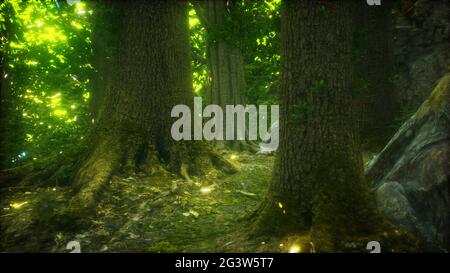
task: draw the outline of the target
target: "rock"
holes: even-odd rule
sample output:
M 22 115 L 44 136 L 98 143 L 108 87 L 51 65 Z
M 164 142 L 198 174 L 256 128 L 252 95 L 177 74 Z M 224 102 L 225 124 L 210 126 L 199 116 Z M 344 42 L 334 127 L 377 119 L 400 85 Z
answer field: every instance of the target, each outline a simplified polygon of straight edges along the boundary
M 380 210 L 389 220 L 399 227 L 404 228 L 415 227 L 417 220 L 415 216 L 415 213 L 411 207 L 409 201 L 405 196 L 405 192 L 403 186 L 397 182 L 393 181 L 386 181 L 377 189 L 376 194 L 376 200 Z
M 415 110 L 430 94 L 433 87 L 442 75 L 448 72 L 450 64 L 450 26 L 448 18 L 448 11 L 450 7 L 450 2 L 447 0 L 417 0 L 412 7 L 405 15 L 397 11 L 395 16 L 394 39 L 394 64 L 396 71 L 393 81 L 397 98 L 404 111 Z
M 409 230 L 425 240 L 432 249 L 450 249 L 450 167 L 449 163 L 450 149 L 450 73 L 441 79 L 429 98 L 424 102 L 416 113 L 403 124 L 386 146 L 366 167 L 366 175 L 370 184 L 376 191 L 377 202 L 380 209 L 394 224 Z

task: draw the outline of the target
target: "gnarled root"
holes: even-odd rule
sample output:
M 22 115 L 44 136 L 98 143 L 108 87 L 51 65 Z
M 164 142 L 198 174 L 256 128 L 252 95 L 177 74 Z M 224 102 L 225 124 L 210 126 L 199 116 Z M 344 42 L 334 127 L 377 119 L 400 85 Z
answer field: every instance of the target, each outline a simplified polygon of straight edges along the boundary
M 170 172 L 179 175 L 188 181 L 191 181 L 191 175 L 197 176 L 206 175 L 212 168 L 217 169 L 226 173 L 233 173 L 239 170 L 237 166 L 220 155 L 209 145 L 203 142 L 178 142 L 166 143 L 161 147 L 170 146 L 169 150 L 158 149 L 158 146 L 145 141 L 146 138 L 138 135 L 133 137 L 128 134 L 126 138 L 119 138 L 112 135 L 107 135 L 99 138 L 86 158 L 81 164 L 74 178 L 74 187 L 76 191 L 75 197 L 71 201 L 69 208 L 69 213 L 87 218 L 95 213 L 93 210 L 103 187 L 111 178 L 115 173 L 124 174 L 141 173 L 145 175 L 152 175 L 159 172 Z

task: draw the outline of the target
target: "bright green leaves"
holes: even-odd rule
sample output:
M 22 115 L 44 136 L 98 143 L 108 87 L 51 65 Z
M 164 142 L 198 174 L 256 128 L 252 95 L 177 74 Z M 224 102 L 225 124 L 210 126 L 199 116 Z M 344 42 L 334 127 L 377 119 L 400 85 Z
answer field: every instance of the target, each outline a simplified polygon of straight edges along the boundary
M 201 24 L 199 19 L 196 13 L 194 8 L 190 5 L 189 16 L 190 42 L 193 58 L 192 57 L 193 80 L 193 88 L 196 95 L 200 95 L 203 89 L 206 88 L 208 81 L 206 61 L 206 38 L 205 27 Z
M 194 7 L 190 7 L 189 15 L 190 37 L 191 46 L 193 54 L 193 82 L 194 90 L 197 94 L 201 94 L 203 89 L 207 87 L 208 81 L 206 47 L 206 43 L 214 43 L 217 39 L 221 39 L 240 50 L 244 58 L 247 87 L 244 95 L 245 101 L 251 104 L 275 104 L 277 100 L 275 92 L 271 92 L 277 84 L 279 77 L 280 58 L 279 51 L 279 15 L 281 0 L 267 0 L 261 1 L 245 0 L 243 1 L 234 1 L 229 5 L 225 15 L 225 21 L 224 25 L 211 27 L 206 30 L 196 13 Z
M 46 44 L 57 44 L 62 43 L 67 41 L 67 36 L 63 32 L 63 31 L 57 28 L 52 26 L 46 27 L 35 25 L 29 25 L 30 30 L 26 31 L 24 34 L 25 41 L 27 46 L 32 46 Z M 34 31 L 31 29 L 36 28 Z M 41 21 L 39 24 L 43 24 Z
M 276 88 L 279 78 L 280 59 L 279 50 L 279 14 L 281 1 L 277 0 L 253 1 L 248 0 L 237 5 L 236 11 L 230 14 L 233 22 L 241 26 L 235 29 L 241 38 L 240 46 L 246 63 L 245 72 L 246 74 L 247 88 L 245 96 L 247 102 L 257 104 L 277 104 L 277 96 Z
M 33 158 L 42 158 L 69 149 L 76 148 L 81 138 L 85 135 L 90 120 L 88 108 L 89 90 L 89 80 L 94 68 L 89 64 L 91 53 L 91 19 L 92 11 L 86 3 L 80 2 L 73 5 L 69 5 L 60 0 L 58 4 L 53 0 L 35 1 L 5 0 L 0 6 L 0 29 L 3 29 L 1 50 L 4 56 L 3 64 L 8 67 L 7 72 L 10 89 L 11 119 L 10 124 L 2 124 L 2 129 L 15 134 L 9 144 L 16 146 L 8 157 L 16 164 L 21 164 Z M 24 151 L 26 156 L 17 157 Z

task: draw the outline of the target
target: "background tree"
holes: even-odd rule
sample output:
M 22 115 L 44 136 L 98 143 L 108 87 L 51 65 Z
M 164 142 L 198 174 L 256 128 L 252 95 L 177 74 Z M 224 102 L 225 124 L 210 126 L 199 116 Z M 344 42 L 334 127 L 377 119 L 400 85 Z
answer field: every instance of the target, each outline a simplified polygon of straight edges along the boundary
M 352 17 L 356 1 L 304 1 L 285 1 L 282 15 L 281 36 L 282 52 L 280 103 L 280 145 L 268 194 L 259 211 L 258 217 L 253 226 L 255 234 L 285 234 L 311 231 L 317 248 L 323 251 L 330 251 L 341 241 L 348 236 L 367 235 L 376 230 L 378 217 L 374 202 L 364 177 L 359 135 L 355 128 L 354 110 L 352 106 L 352 93 L 354 86 L 354 66 L 352 58 L 352 36 L 354 28 Z
M 367 149 L 379 148 L 385 145 L 392 132 L 391 126 L 398 111 L 397 98 L 396 98 L 392 81 L 393 67 L 393 35 L 392 2 L 387 2 L 379 6 L 360 5 L 359 12 L 355 12 L 357 23 L 357 27 L 354 38 L 357 43 L 356 57 L 357 69 L 357 90 L 356 99 L 360 102 L 359 125 L 363 144 L 367 144 Z
M 233 7 L 235 1 L 219 0 L 208 0 L 204 1 L 193 1 L 196 12 L 202 24 L 206 27 L 207 35 L 206 49 L 207 65 L 209 73 L 209 84 L 205 95 L 207 104 L 215 104 L 221 106 L 224 110 L 226 105 L 233 105 L 244 104 L 244 94 L 246 87 L 244 64 L 244 59 L 240 49 L 225 38 L 227 34 L 226 31 L 227 15 Z M 241 150 L 246 141 L 216 141 L 217 147 L 222 147 L 226 144 L 236 150 Z M 224 130 L 224 136 L 227 134 Z
M 205 0 L 203 1 L 191 1 L 198 17 L 206 32 L 205 61 L 208 68 L 208 82 L 204 95 L 208 104 L 217 104 L 225 108 L 225 105 L 273 103 L 267 99 L 275 96 L 271 87 L 278 77 L 278 42 L 276 23 L 279 1 L 238 1 L 216 0 Z M 249 141 L 217 141 L 217 146 L 221 147 L 225 145 L 235 150 L 247 150 L 256 151 L 255 147 Z M 245 80 L 248 75 L 250 79 L 250 84 Z M 202 54 L 195 53 L 194 57 L 199 56 Z M 266 94 L 271 90 L 271 94 Z
M 12 118 L 7 116 L 11 113 L 10 90 L 8 74 L 7 69 L 7 59 L 5 55 L 3 49 L 0 53 L 0 120 L 0 170 L 5 169 L 9 166 L 8 162 L 12 157 L 13 152 L 10 151 L 10 146 L 7 144 L 12 143 L 11 139 L 11 135 L 6 132 L 11 131 L 8 125 L 12 125 L 8 121 Z M 7 24 L 10 28 L 9 21 L 6 21 L 3 15 L 1 15 L 0 20 L 0 31 L 1 41 L 3 45 L 6 41 L 7 37 L 6 28 Z M 4 3 L 1 5 L 5 5 Z

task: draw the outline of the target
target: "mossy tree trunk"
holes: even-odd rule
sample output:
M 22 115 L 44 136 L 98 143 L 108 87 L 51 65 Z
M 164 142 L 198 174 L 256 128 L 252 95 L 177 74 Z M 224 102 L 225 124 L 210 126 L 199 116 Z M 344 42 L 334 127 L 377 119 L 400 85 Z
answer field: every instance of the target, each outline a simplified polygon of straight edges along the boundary
M 354 66 L 352 58 L 352 42 L 354 1 L 313 1 L 308 0 L 296 1 L 285 1 L 282 13 L 281 39 L 282 47 L 282 71 L 280 102 L 280 146 L 268 195 L 259 210 L 257 220 L 253 223 L 254 234 L 273 234 L 282 235 L 293 233 L 312 232 L 312 237 L 319 251 L 330 251 L 345 237 L 367 234 L 375 230 L 378 214 L 363 173 L 363 165 L 358 134 L 355 128 L 355 118 L 352 105 L 352 90 L 354 86 Z
M 21 142 L 24 136 L 21 119 L 23 115 L 14 109 L 14 99 L 12 87 L 12 76 L 8 64 L 12 60 L 4 51 L 0 53 L 0 130 L 0 170 L 6 169 L 12 166 L 11 160 L 19 153 L 19 145 L 12 145 L 12 144 Z M 3 41 L 9 41 L 11 33 L 15 33 L 16 29 L 15 25 L 8 20 L 4 22 L 6 28 L 0 31 L 0 36 L 2 36 Z
M 164 169 L 179 174 L 188 179 L 190 174 L 199 175 L 205 173 L 214 166 L 221 166 L 232 172 L 233 167 L 217 156 L 204 142 L 175 142 L 171 137 L 170 129 L 174 120 L 171 116 L 171 108 L 178 104 L 192 105 L 193 101 L 190 52 L 187 19 L 187 2 L 173 0 L 169 1 L 110 1 L 118 28 L 117 45 L 113 59 L 109 62 L 113 67 L 103 85 L 103 98 L 89 140 L 89 148 L 74 178 L 74 185 L 78 193 L 72 201 L 73 210 L 92 208 L 100 190 L 113 174 L 119 172 L 140 172 L 150 174 Z
M 393 121 L 396 113 L 397 103 L 391 77 L 393 73 L 393 40 L 392 3 L 388 1 L 379 6 L 371 6 L 361 3 L 360 10 L 357 14 L 358 26 L 363 33 L 365 43 L 362 49 L 359 63 L 357 68 L 360 75 L 361 93 L 357 95 L 360 103 L 359 125 L 363 142 L 370 141 L 375 143 L 383 140 L 374 139 L 389 132 L 389 126 Z
M 105 95 L 106 90 L 110 88 L 109 84 L 113 82 L 111 78 L 114 68 L 112 61 L 118 45 L 118 39 L 116 31 L 120 26 L 114 21 L 118 11 L 107 4 L 110 2 L 104 1 L 97 1 L 91 4 L 94 6 L 92 8 L 96 10 L 96 15 L 93 22 L 94 26 L 92 35 L 93 39 L 93 52 L 91 62 L 96 71 L 92 77 L 91 94 L 89 102 L 89 107 L 93 120 L 97 120 Z
M 7 132 L 12 128 L 8 128 L 8 115 L 11 109 L 11 107 L 9 99 L 10 95 L 10 91 L 9 80 L 5 75 L 7 75 L 6 68 L 6 60 L 2 59 L 5 57 L 0 56 L 0 62 L 1 67 L 0 74 L 1 78 L 0 83 L 0 127 L 0 170 L 6 169 L 9 165 L 7 161 L 10 160 L 11 153 L 8 147 L 9 138 Z
M 0 170 L 5 169 L 6 165 L 7 152 L 5 151 L 7 146 L 5 142 L 6 137 L 5 132 L 7 128 L 5 126 L 7 118 L 6 118 L 8 106 L 9 84 L 6 80 L 5 75 L 7 74 L 6 69 L 6 61 L 4 56 L 0 55 L 0 113 L 0 129 L 2 129 L 0 132 Z
M 207 31 L 207 64 L 209 75 L 209 84 L 205 96 L 208 104 L 213 104 L 218 105 L 225 109 L 225 105 L 244 105 L 244 94 L 246 87 L 244 60 L 241 50 L 225 38 L 227 34 L 225 30 L 226 24 L 226 16 L 228 9 L 233 8 L 233 4 L 229 1 L 223 0 L 203 0 L 193 2 L 196 11 L 202 24 L 204 25 Z M 225 146 L 237 151 L 246 150 L 255 150 L 250 141 L 239 141 L 215 141 L 217 147 L 221 148 Z M 226 134 L 225 125 L 224 127 L 224 137 Z

